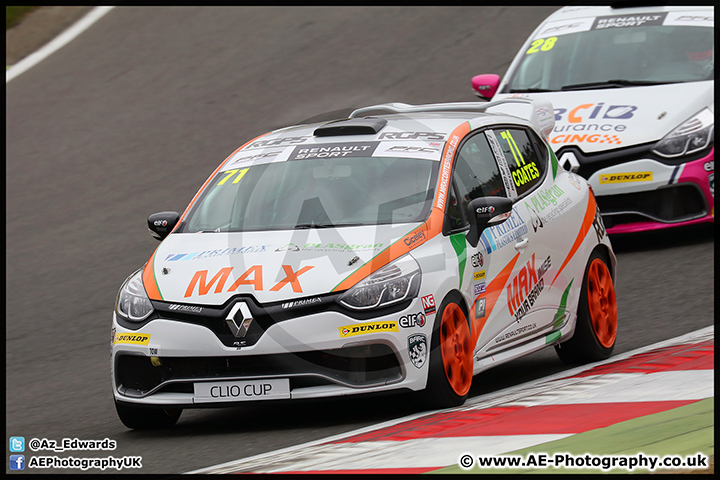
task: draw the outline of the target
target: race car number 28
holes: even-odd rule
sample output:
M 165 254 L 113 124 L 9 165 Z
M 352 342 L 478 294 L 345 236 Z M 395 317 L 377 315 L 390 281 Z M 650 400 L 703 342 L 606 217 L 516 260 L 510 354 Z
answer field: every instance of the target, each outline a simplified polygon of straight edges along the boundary
M 535 53 L 539 51 L 546 51 L 550 50 L 554 47 L 556 40 L 557 42 L 557 37 L 550 37 L 546 39 L 538 39 L 533 41 L 530 48 L 526 52 L 526 54 L 530 54 Z

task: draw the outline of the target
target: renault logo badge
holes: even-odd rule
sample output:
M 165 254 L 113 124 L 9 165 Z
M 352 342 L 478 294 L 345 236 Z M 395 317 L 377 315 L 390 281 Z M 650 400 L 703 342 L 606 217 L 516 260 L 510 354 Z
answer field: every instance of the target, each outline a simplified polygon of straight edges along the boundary
M 244 338 L 253 320 L 252 315 L 246 303 L 244 302 L 237 302 L 232 308 L 227 317 L 226 322 L 232 333 L 236 338 Z

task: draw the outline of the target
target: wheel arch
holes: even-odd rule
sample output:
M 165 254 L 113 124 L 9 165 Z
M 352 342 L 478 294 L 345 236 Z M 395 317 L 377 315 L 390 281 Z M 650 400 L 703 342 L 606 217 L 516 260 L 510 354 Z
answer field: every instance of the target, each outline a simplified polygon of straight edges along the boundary
M 445 305 L 449 301 L 455 301 L 460 307 L 462 311 L 465 316 L 470 328 L 471 333 L 472 335 L 472 321 L 469 312 L 470 312 L 467 301 L 466 297 L 457 289 L 452 289 L 447 292 L 438 305 L 438 315 L 441 311 L 441 307 Z M 437 328 L 437 322 L 434 323 L 433 329 Z
M 598 252 L 602 253 L 609 262 L 611 275 L 614 283 L 617 279 L 616 278 L 617 262 L 615 254 L 609 246 L 603 243 L 598 243 L 593 249 L 588 256 L 586 263 L 592 257 L 593 253 Z

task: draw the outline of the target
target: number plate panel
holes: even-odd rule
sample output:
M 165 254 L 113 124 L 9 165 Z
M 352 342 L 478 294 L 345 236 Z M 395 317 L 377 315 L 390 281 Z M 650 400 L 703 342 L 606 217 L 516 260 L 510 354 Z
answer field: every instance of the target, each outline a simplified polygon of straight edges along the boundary
M 269 379 L 245 380 L 218 382 L 200 382 L 194 384 L 194 403 L 210 403 L 278 399 L 290 399 L 290 394 L 289 379 Z

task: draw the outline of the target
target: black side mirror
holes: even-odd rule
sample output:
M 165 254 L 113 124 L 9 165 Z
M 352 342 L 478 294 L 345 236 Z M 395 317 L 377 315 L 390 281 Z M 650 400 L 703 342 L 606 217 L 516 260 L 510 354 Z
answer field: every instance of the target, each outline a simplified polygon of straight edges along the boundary
M 179 213 L 172 211 L 166 211 L 164 212 L 154 213 L 148 217 L 147 221 L 149 229 L 153 237 L 160 241 L 162 240 L 170 233 L 177 223 L 180 217 Z
M 484 197 L 474 199 L 468 204 L 467 211 L 467 215 L 470 225 L 470 229 L 466 237 L 468 242 L 474 247 L 476 247 L 482 232 L 488 227 L 500 224 L 506 220 L 511 216 L 513 203 L 511 199 L 504 197 Z

